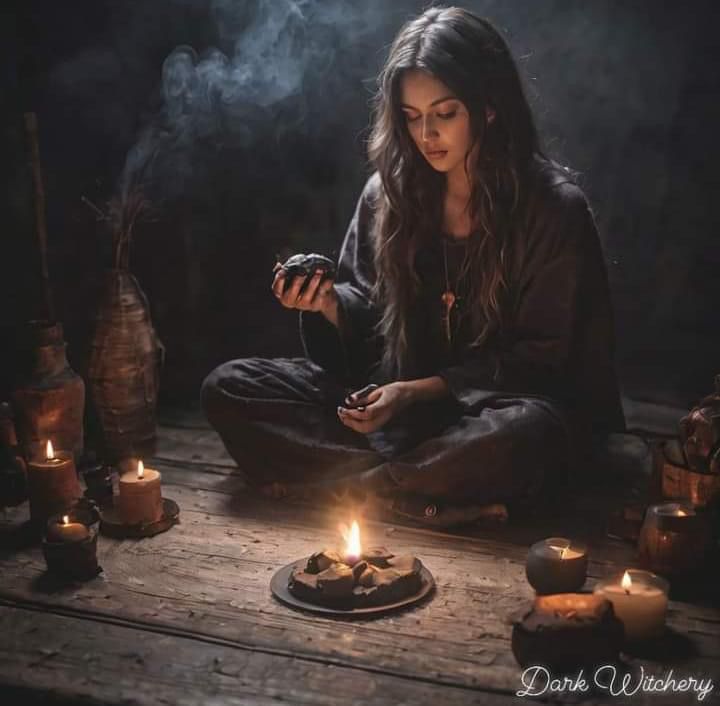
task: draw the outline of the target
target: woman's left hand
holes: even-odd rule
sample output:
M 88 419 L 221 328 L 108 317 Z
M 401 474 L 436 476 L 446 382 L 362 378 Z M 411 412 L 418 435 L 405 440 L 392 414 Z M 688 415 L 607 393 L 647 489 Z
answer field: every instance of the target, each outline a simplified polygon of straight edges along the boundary
M 342 407 L 338 407 L 338 417 L 344 425 L 356 431 L 367 434 L 377 430 L 383 426 L 391 419 L 412 402 L 410 390 L 403 382 L 393 382 L 373 390 L 363 403 L 364 410 Z

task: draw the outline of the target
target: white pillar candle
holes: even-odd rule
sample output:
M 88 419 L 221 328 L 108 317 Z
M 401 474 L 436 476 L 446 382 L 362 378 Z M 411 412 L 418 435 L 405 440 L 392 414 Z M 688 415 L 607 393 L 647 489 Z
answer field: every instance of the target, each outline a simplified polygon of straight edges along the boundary
M 147 524 L 155 522 L 162 518 L 161 474 L 156 470 L 144 467 L 140 460 L 136 471 L 129 471 L 122 474 L 119 479 L 119 485 L 118 508 L 123 522 L 127 524 Z
M 644 640 L 661 634 L 664 630 L 668 599 L 669 584 L 662 578 L 649 572 L 638 570 L 628 570 L 620 577 L 616 577 L 599 582 L 594 591 L 611 601 L 616 615 L 623 623 L 627 640 L 631 641 Z

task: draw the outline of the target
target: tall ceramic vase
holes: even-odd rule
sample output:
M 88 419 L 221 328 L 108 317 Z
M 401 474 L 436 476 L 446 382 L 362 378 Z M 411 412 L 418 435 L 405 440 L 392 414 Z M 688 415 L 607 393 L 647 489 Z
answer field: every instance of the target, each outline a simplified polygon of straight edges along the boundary
M 132 456 L 141 457 L 154 454 L 156 438 L 156 410 L 158 397 L 160 368 L 163 362 L 164 350 L 152 324 L 147 299 L 134 276 L 125 269 L 110 269 L 106 275 L 103 295 L 96 318 L 96 324 L 92 341 L 88 374 L 91 396 L 101 429 L 106 460 L 111 462 Z

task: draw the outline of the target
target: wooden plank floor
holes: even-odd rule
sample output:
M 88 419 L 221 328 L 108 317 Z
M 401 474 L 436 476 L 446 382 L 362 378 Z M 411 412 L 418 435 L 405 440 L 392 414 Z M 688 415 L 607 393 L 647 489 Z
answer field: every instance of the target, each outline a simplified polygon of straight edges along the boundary
M 517 701 L 521 672 L 510 651 L 509 615 L 533 596 L 524 576 L 524 560 L 529 543 L 558 532 L 588 540 L 591 554 L 590 581 L 634 564 L 634 547 L 605 538 L 604 521 L 613 497 L 578 498 L 562 513 L 495 528 L 466 528 L 460 533 L 441 532 L 364 519 L 364 542 L 418 555 L 437 578 L 437 592 L 430 601 L 405 612 L 369 621 L 327 620 L 283 607 L 270 596 L 269 580 L 276 569 L 319 548 L 337 544 L 339 520 L 349 520 L 339 509 L 326 511 L 251 497 L 215 434 L 193 416 L 176 415 L 162 427 L 154 466 L 162 471 L 164 495 L 179 502 L 182 522 L 167 533 L 139 541 L 100 538 L 98 553 L 104 573 L 90 583 L 61 586 L 47 576 L 39 546 L 17 546 L 17 529 L 27 517 L 26 505 L 6 512 L 2 520 L 3 547 L 0 564 L 0 693 L 18 697 L 11 703 L 208 704 L 284 703 L 445 704 L 500 704 Z M 677 675 L 711 678 L 720 685 L 720 622 L 716 586 L 708 585 L 691 597 L 670 602 L 668 635 L 653 656 L 628 656 L 629 662 L 658 677 L 672 667 Z M 628 703 L 667 704 L 698 703 L 694 694 L 637 694 Z M 624 703 L 598 692 L 574 699 L 579 703 Z M 703 703 L 715 702 L 719 687 Z

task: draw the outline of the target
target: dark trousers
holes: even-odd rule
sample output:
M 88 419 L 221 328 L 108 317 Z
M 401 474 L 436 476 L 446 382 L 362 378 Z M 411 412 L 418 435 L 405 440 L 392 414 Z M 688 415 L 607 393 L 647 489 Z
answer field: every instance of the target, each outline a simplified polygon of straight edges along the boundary
M 345 427 L 338 418 L 337 409 L 349 391 L 332 376 L 306 358 L 274 359 L 251 358 L 230 361 L 216 368 L 202 384 L 201 399 L 208 420 L 221 437 L 229 453 L 252 484 L 287 483 L 340 483 L 350 480 L 358 487 L 381 495 L 413 494 L 458 504 L 504 502 L 515 499 L 526 499 L 537 493 L 544 481 L 563 475 L 568 465 L 569 441 L 562 413 L 554 402 L 543 398 L 500 396 L 490 399 L 482 408 L 465 411 L 451 398 L 412 404 L 379 431 L 366 435 Z

